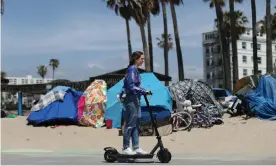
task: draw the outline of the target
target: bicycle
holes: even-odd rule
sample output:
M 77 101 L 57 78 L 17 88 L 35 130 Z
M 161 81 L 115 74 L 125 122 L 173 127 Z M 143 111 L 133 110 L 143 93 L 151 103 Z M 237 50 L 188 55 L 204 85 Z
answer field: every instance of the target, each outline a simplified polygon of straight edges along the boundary
M 192 120 L 192 115 L 189 113 L 185 111 L 179 112 L 174 111 L 176 112 L 172 114 L 171 117 L 173 129 L 175 131 L 185 130 L 189 128 L 191 126 L 193 119 Z

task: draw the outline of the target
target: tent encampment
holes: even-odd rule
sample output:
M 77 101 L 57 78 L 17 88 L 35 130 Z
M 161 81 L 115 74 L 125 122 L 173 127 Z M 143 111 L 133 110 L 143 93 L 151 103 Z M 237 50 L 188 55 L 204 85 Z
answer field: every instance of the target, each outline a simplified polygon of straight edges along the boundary
M 149 101 L 151 106 L 163 106 L 167 108 L 167 109 L 171 111 L 172 109 L 172 97 L 168 89 L 163 83 L 158 80 L 156 76 L 152 73 L 145 73 L 141 74 L 141 76 L 142 80 L 141 87 L 152 91 L 153 95 L 152 96 L 148 96 Z M 117 94 L 122 90 L 123 84 L 123 79 L 116 84 L 107 91 L 107 106 L 106 110 L 105 119 L 111 119 L 112 121 L 112 127 L 115 128 L 119 128 L 121 127 L 123 106 L 117 98 Z M 147 105 L 143 97 L 141 97 L 142 115 L 143 117 L 143 112 L 148 110 L 142 108 Z
M 61 90 L 66 92 L 63 99 L 57 100 L 54 101 L 49 104 L 47 104 L 41 109 L 34 111 L 31 112 L 27 119 L 29 125 L 39 126 L 42 125 L 56 125 L 73 124 L 77 124 L 77 119 L 78 115 L 77 108 L 77 104 L 82 94 L 82 92 L 77 91 L 68 87 L 68 88 L 63 89 Z M 48 98 L 45 98 L 45 99 L 38 102 L 34 107 L 36 107 L 40 105 L 43 105 L 43 103 L 47 103 Z M 53 98 L 57 96 L 51 96 L 50 98 Z M 51 93 L 53 91 L 51 91 L 47 93 Z

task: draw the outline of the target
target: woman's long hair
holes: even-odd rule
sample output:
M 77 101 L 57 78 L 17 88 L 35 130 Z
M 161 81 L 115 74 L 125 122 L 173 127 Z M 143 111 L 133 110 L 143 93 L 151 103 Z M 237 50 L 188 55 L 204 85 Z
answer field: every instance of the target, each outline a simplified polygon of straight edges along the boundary
M 136 60 L 140 58 L 143 54 L 144 53 L 140 51 L 136 51 L 132 53 L 131 58 L 129 62 L 128 68 L 136 63 Z

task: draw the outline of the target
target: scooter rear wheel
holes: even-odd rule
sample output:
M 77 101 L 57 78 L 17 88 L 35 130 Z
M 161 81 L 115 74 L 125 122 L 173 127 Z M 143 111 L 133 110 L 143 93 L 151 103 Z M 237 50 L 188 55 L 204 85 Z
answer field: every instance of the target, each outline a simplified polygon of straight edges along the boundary
M 116 155 L 116 152 L 115 152 L 111 150 L 107 150 L 104 154 L 104 158 L 107 162 L 111 163 L 116 161 L 116 158 L 110 155 Z
M 157 156 L 160 162 L 163 163 L 169 163 L 171 159 L 172 155 L 171 154 L 167 148 L 166 148 L 162 150 L 161 149 L 158 151 Z

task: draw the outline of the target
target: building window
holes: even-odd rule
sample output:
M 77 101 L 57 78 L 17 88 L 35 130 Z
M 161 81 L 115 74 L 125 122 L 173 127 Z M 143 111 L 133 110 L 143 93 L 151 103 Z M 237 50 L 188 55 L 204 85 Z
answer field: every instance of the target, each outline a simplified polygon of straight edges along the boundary
M 208 66 L 210 65 L 209 60 L 206 61 L 206 62 L 207 67 Z
M 221 46 L 219 45 L 217 46 L 218 52 L 218 54 L 221 50 Z
M 213 66 L 213 60 L 211 58 L 210 62 L 210 66 Z
M 274 51 L 276 51 L 276 44 L 274 47 Z
M 243 69 L 243 76 L 247 76 L 247 69 Z
M 246 42 L 242 42 L 242 48 L 245 49 L 246 49 Z
M 261 74 L 262 74 L 262 70 L 258 70 L 258 73 Z M 254 70 L 253 68 L 252 73 L 254 76 Z
M 208 47 L 207 49 L 206 47 L 206 53 L 208 54 L 210 52 Z
M 262 63 L 261 57 L 258 57 L 258 61 L 257 59 L 259 65 L 260 64 Z
M 247 30 L 247 35 L 250 35 L 250 30 Z
M 261 50 L 261 44 L 257 44 L 257 50 Z
M 211 74 L 207 73 L 207 79 L 210 79 L 210 75 Z
M 261 50 L 261 44 L 257 44 L 257 50 Z M 251 48 L 253 48 L 253 43 L 251 43 Z
M 243 63 L 247 63 L 247 56 L 244 55 L 242 58 L 243 59 Z
M 222 64 L 222 59 L 219 59 L 218 62 L 217 66 L 221 66 Z

